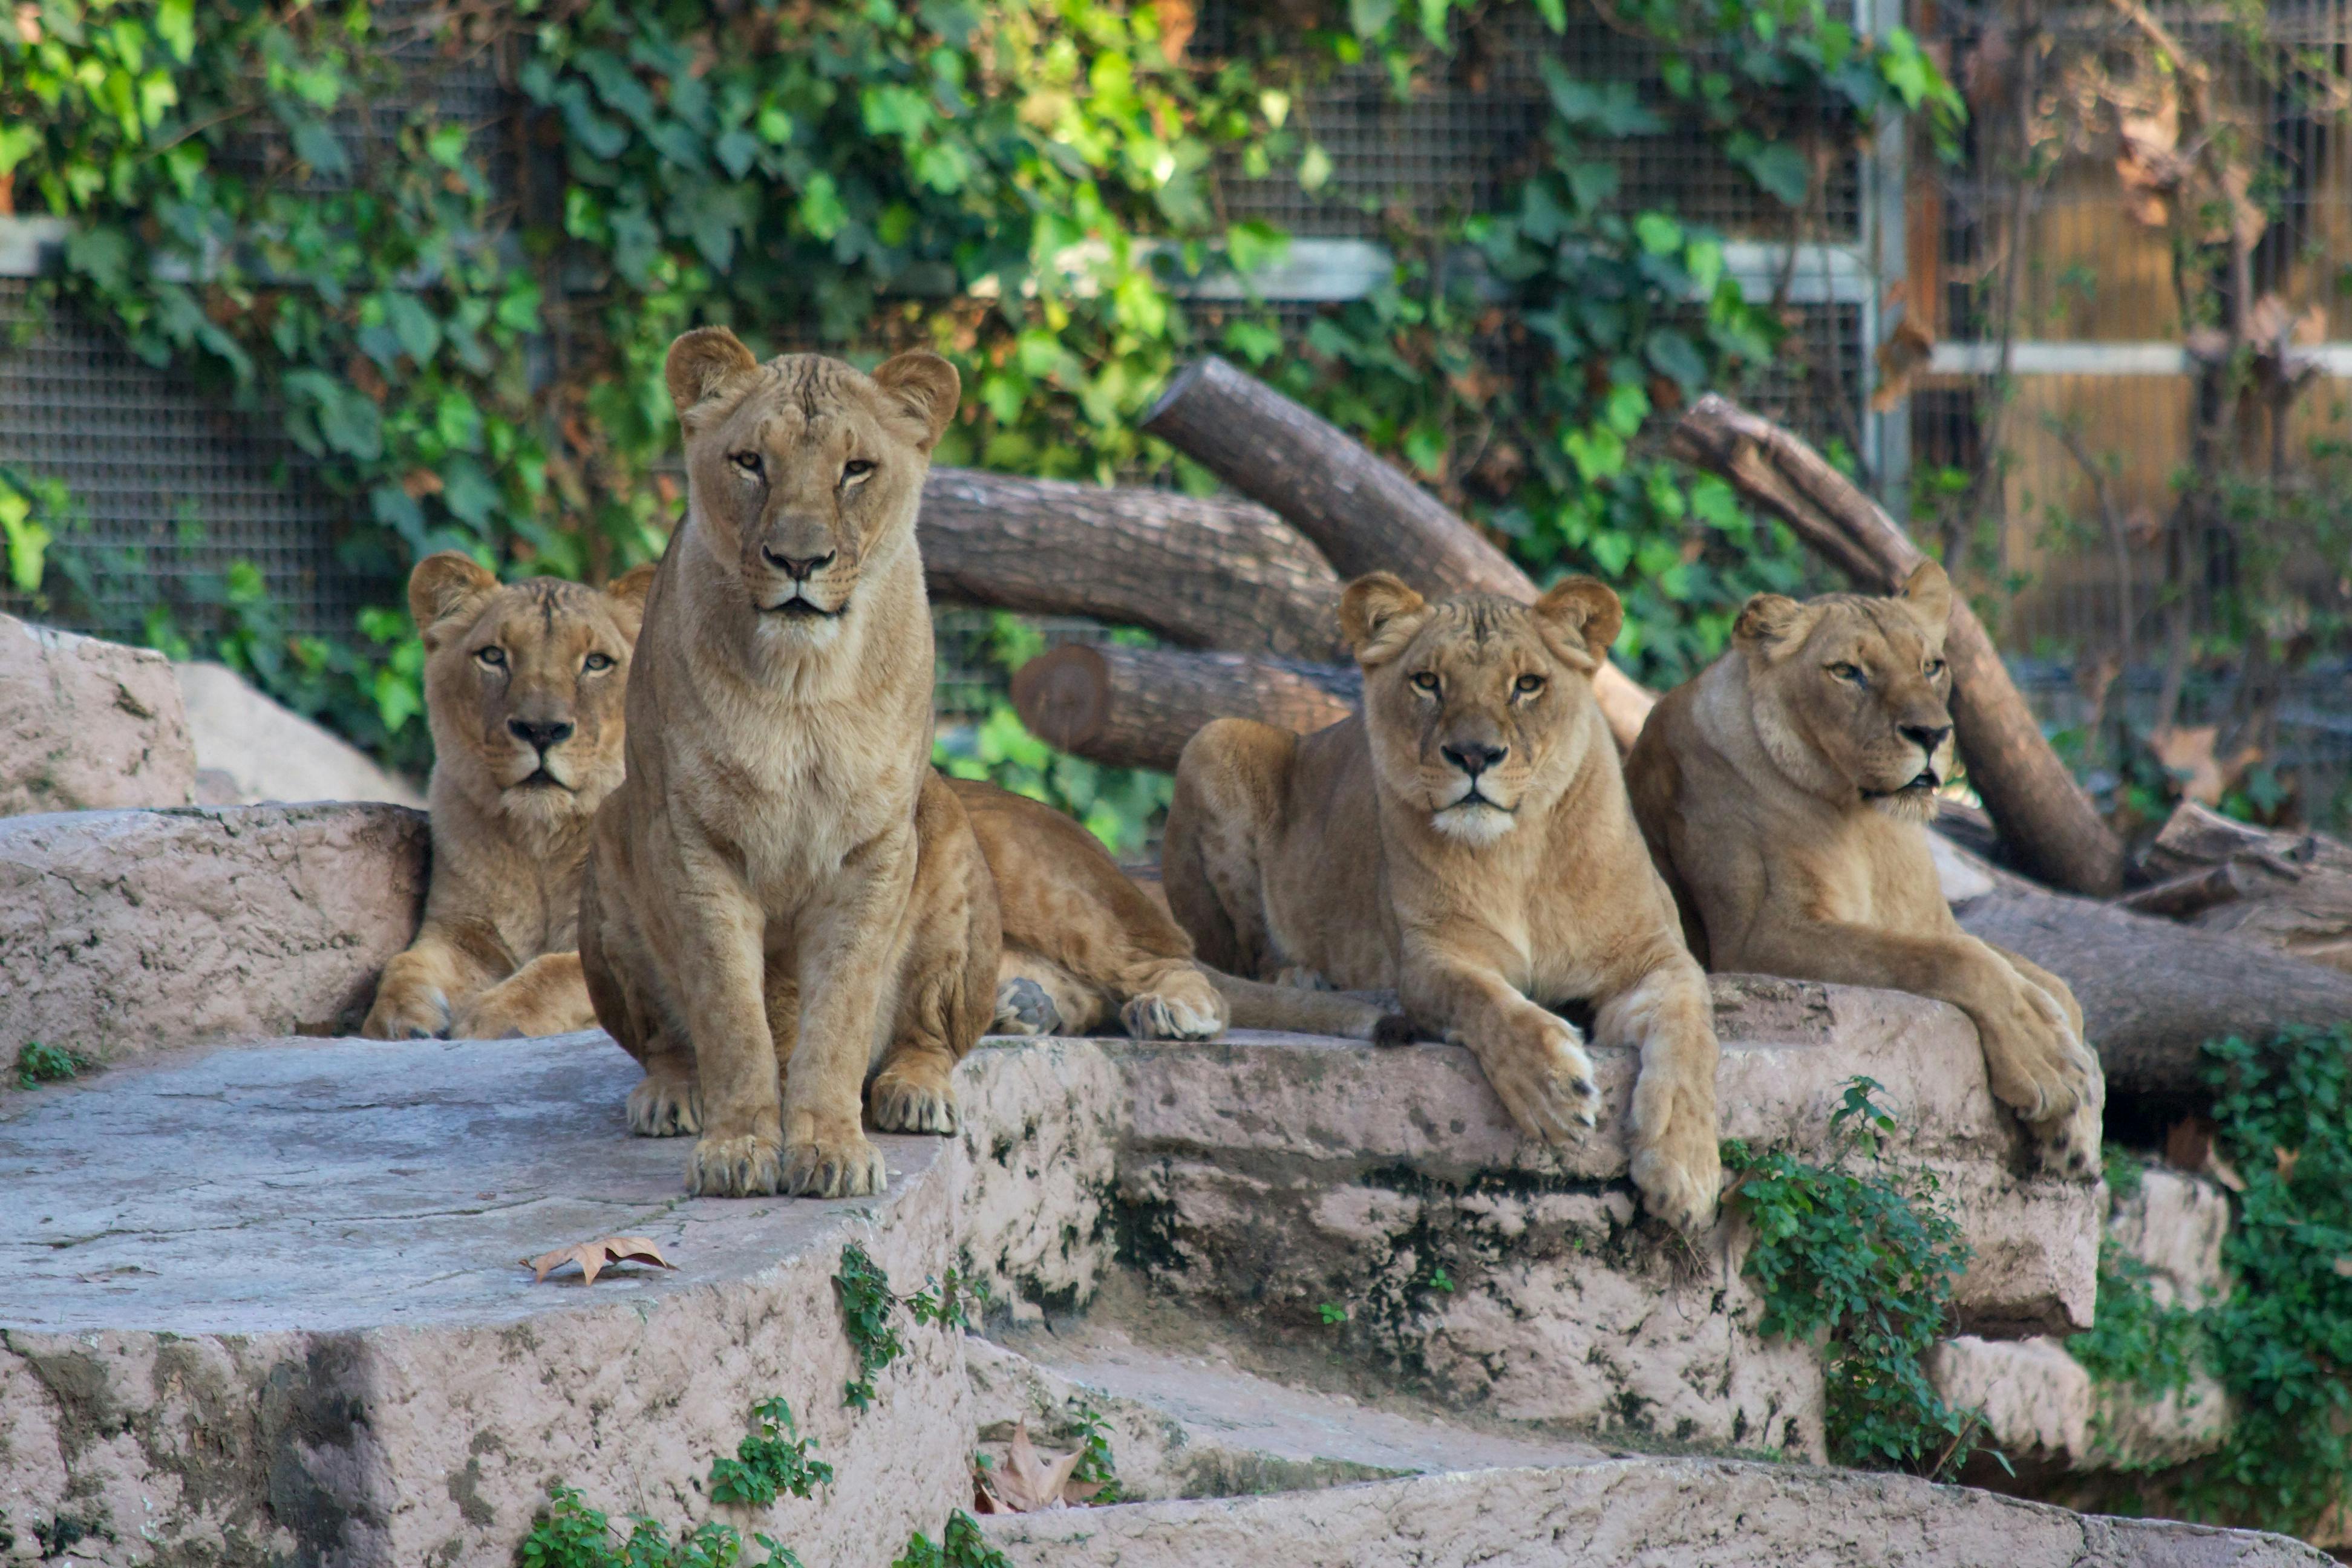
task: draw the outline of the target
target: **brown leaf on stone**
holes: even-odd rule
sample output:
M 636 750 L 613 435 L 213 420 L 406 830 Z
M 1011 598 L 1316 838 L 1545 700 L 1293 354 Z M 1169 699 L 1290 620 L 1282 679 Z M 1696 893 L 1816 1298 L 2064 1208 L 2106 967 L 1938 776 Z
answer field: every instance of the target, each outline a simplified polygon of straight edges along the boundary
M 650 1263 L 666 1269 L 675 1269 L 651 1239 L 640 1237 L 610 1237 L 562 1248 L 521 1261 L 521 1266 L 534 1270 L 534 1283 L 542 1282 L 552 1271 L 570 1262 L 578 1264 L 584 1284 L 593 1282 L 606 1264 L 626 1261 Z
M 1025 1418 L 1017 1425 L 1004 1466 L 975 1476 L 975 1507 L 982 1513 L 1023 1513 L 1046 1511 L 1086 1503 L 1102 1489 L 1102 1483 L 1076 1480 L 1073 1473 L 1084 1456 L 1080 1453 L 1041 1458 L 1030 1441 Z
M 2242 1194 L 2246 1190 L 2246 1182 L 2217 1151 L 2209 1152 L 2205 1171 L 2231 1192 Z
M 2277 1173 L 2282 1182 L 2291 1184 L 2300 1155 L 2300 1150 L 2289 1150 L 2283 1147 L 2274 1147 L 2273 1153 Z
M 1913 380 L 1927 368 L 1935 344 L 1934 332 L 1907 313 L 1878 347 L 1875 356 L 1879 375 L 1871 401 L 1873 411 L 1884 414 L 1895 409 L 1910 395 Z

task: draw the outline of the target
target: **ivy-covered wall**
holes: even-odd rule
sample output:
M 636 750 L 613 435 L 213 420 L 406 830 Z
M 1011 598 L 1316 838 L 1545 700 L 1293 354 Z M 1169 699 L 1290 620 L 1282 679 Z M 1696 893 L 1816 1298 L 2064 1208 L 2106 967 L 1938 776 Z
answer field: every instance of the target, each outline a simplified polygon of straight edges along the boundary
M 1539 576 L 1574 567 L 1615 582 L 1630 605 L 1624 655 L 1651 680 L 1673 680 L 1716 651 L 1743 595 L 1799 579 L 1790 542 L 1745 517 L 1726 488 L 1664 465 L 1651 445 L 1657 419 L 1707 385 L 1739 386 L 1772 362 L 1787 321 L 1733 280 L 1715 235 L 1621 194 L 1623 145 L 1664 132 L 1698 142 L 1799 220 L 1843 155 L 1889 117 L 1916 114 L 1924 144 L 1949 140 L 1959 100 L 1905 31 L 1864 37 L 1824 0 L 1642 0 L 1604 13 L 1643 46 L 1643 80 L 1601 79 L 1565 48 L 1542 58 L 1546 124 L 1486 212 L 1386 214 L 1395 271 L 1363 299 L 1303 314 L 1256 300 L 1192 300 L 1202 279 L 1253 274 L 1285 253 L 1285 233 L 1226 211 L 1228 184 L 1276 178 L 1333 201 L 1332 161 L 1297 106 L 1332 71 L 1375 72 L 1400 97 L 1478 71 L 1497 25 L 1530 11 L 1557 37 L 1570 0 L 1270 1 L 1197 15 L 1191 1 L 529 0 L 500 6 L 225 0 L 35 0 L 0 28 L 0 209 L 68 219 L 62 268 L 33 286 L 30 309 L 76 314 L 300 446 L 337 500 L 336 563 L 361 580 L 394 584 L 420 552 L 461 547 L 504 571 L 602 577 L 657 552 L 680 503 L 658 357 L 682 327 L 725 321 L 765 351 L 817 346 L 867 359 L 919 342 L 954 358 L 971 392 L 940 459 L 1054 476 L 1207 482 L 1133 427 L 1174 366 L 1204 349 L 1234 356 L 1365 437 L 1480 520 Z M 337 635 L 295 632 L 257 566 L 185 589 L 113 633 L 217 654 L 397 763 L 425 761 L 415 643 L 393 592 Z M 98 558 L 74 545 L 75 503 L 29 461 L 0 474 L 0 517 L 16 590 L 37 609 L 86 621 Z M 429 84 L 455 71 L 505 83 L 508 113 L 434 103 Z

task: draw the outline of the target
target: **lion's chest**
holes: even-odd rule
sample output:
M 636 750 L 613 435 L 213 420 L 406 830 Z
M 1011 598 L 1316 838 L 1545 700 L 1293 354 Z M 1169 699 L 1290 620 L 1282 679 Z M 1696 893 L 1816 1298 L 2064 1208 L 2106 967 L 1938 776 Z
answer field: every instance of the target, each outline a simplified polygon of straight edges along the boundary
M 923 760 L 908 748 L 879 746 L 842 713 L 824 710 L 794 714 L 796 721 L 751 733 L 748 742 L 707 749 L 693 760 L 709 809 L 709 829 L 738 864 L 750 891 L 771 916 L 787 915 L 835 891 L 842 877 L 858 875 L 878 844 L 910 830 Z

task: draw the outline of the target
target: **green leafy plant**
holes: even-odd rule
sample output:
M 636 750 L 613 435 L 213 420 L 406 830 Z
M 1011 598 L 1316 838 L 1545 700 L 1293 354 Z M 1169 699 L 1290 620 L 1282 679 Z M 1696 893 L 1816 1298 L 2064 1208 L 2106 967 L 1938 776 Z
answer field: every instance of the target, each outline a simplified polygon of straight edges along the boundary
M 789 1402 L 775 1396 L 753 1405 L 754 1426 L 740 1442 L 735 1457 L 715 1459 L 709 1479 L 713 1501 L 766 1507 L 786 1493 L 805 1500 L 818 1485 L 830 1485 L 835 1472 L 829 1463 L 808 1458 L 815 1439 L 798 1436 Z
M 733 1528 L 711 1521 L 672 1534 L 656 1520 L 632 1515 L 625 1535 L 604 1512 L 586 1506 L 579 1491 L 558 1484 L 550 1487 L 549 1500 L 516 1552 L 520 1568 L 732 1568 L 742 1560 L 742 1539 Z M 758 1568 L 802 1568 L 795 1553 L 763 1534 L 754 1537 L 768 1553 Z
M 902 1304 L 917 1323 L 961 1331 L 970 1329 L 968 1309 L 986 1303 L 986 1290 L 950 1267 L 943 1281 L 929 1277 L 923 1288 L 903 1298 L 893 1292 L 887 1274 L 856 1242 L 845 1245 L 834 1281 L 842 1307 L 845 1330 L 858 1362 L 858 1375 L 844 1386 L 844 1404 L 859 1410 L 869 1407 L 877 1393 L 873 1379 L 906 1350 L 892 1319 Z
M 15 1070 L 19 1089 L 31 1089 L 48 1084 L 71 1080 L 96 1065 L 92 1058 L 72 1048 L 38 1042 L 29 1042 L 20 1047 L 15 1059 Z
M 976 1522 L 968 1513 L 959 1510 L 951 1514 L 938 1543 L 919 1532 L 911 1537 L 904 1552 L 891 1563 L 891 1568 L 1013 1568 L 1010 1559 L 989 1543 Z
M 1763 1300 L 1759 1332 L 1822 1343 L 1826 1358 L 1828 1448 L 1836 1463 L 1947 1474 L 1968 1458 L 1979 1419 L 1946 1405 L 1928 1382 L 1921 1360 L 1948 1326 L 1953 1286 L 1969 1262 L 1969 1251 L 1931 1172 L 1900 1169 L 1885 1157 L 1885 1142 L 1897 1123 L 1872 1096 L 1885 1091 L 1874 1079 L 1851 1079 L 1831 1121 L 1834 1152 L 1824 1164 L 1802 1161 L 1783 1151 L 1754 1151 L 1739 1139 L 1725 1141 L 1722 1160 L 1736 1180 L 1730 1195 L 1755 1235 L 1743 1271 Z
M 1318 1305 L 1317 1310 L 1322 1325 L 1328 1328 L 1345 1324 L 1349 1319 L 1349 1310 L 1343 1305 L 1330 1302 L 1322 1302 Z
M 1071 1476 L 1080 1483 L 1097 1483 L 1098 1489 L 1088 1500 L 1089 1506 L 1107 1506 L 1122 1500 L 1107 1421 L 1094 1406 L 1081 1403 L 1076 1407 L 1074 1427 L 1081 1441 L 1080 1458 Z

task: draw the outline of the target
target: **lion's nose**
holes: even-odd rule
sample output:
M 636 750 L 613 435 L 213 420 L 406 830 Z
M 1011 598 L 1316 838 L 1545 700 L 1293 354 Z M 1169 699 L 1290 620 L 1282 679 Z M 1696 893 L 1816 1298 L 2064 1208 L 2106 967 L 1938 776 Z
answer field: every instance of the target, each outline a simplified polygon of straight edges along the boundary
M 1952 732 L 1950 725 L 1937 727 L 1916 725 L 1902 725 L 1897 727 L 1902 735 L 1918 745 L 1931 756 Z
M 510 718 L 507 726 L 512 735 L 542 752 L 572 736 L 576 727 L 569 721 L 534 721 Z
M 761 553 L 768 564 L 784 572 L 795 582 L 804 581 L 814 572 L 834 561 L 837 552 L 832 552 L 806 558 L 797 558 L 781 553 L 763 544 Z
M 1465 742 L 1445 745 L 1441 748 L 1442 754 L 1473 779 L 1499 763 L 1507 755 L 1507 748 L 1477 742 Z

